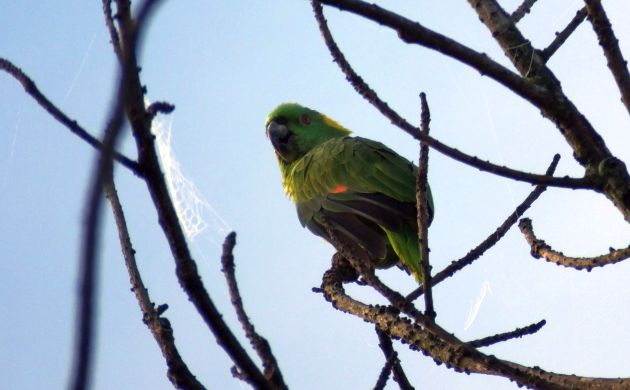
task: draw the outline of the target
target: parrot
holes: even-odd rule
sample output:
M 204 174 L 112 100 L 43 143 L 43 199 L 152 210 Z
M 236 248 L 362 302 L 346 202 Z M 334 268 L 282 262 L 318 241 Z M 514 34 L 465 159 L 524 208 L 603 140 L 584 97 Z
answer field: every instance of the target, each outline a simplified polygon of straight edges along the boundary
M 422 276 L 418 235 L 416 197 L 416 183 L 417 167 L 411 162 L 383 144 L 369 139 L 351 135 L 351 131 L 322 113 L 295 103 L 283 103 L 270 112 L 266 120 L 266 134 L 274 149 L 280 169 L 283 187 L 288 198 L 295 203 L 300 224 L 314 234 L 323 238 L 334 246 L 336 241 L 338 245 L 352 249 L 359 258 L 366 259 L 376 268 L 386 268 L 396 265 L 402 266 L 421 284 Z M 430 223 L 433 219 L 434 207 L 430 189 L 427 185 L 427 207 Z

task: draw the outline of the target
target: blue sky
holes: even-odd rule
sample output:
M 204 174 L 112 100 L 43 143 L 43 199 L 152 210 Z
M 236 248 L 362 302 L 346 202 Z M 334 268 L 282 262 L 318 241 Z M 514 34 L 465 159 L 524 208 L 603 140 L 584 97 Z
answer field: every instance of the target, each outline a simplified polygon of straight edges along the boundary
M 172 147 L 181 168 L 228 228 L 238 232 L 236 252 L 237 275 L 247 311 L 260 332 L 270 341 L 289 386 L 302 389 L 371 388 L 384 362 L 372 326 L 336 311 L 310 288 L 319 285 L 334 250 L 299 226 L 292 204 L 284 197 L 273 151 L 264 134 L 265 115 L 279 103 L 293 100 L 320 110 L 362 136 L 379 140 L 411 159 L 417 159 L 418 146 L 410 137 L 394 128 L 352 89 L 331 59 L 321 39 L 307 1 L 210 2 L 166 0 L 153 19 L 142 54 L 142 76 L 149 100 L 167 100 L 177 107 L 168 119 L 172 130 Z M 95 152 L 48 116 L 9 76 L 0 76 L 0 247 L 0 305 L 3 309 L 0 348 L 4 382 L 13 389 L 65 388 L 71 359 L 77 282 L 76 272 L 84 197 Z M 518 230 L 514 229 L 480 261 L 434 290 L 439 323 L 463 339 L 474 339 L 546 319 L 548 323 L 539 334 L 485 349 L 498 357 L 559 372 L 603 376 L 624 376 L 629 372 L 627 325 L 630 320 L 630 265 L 624 263 L 587 273 L 563 269 L 534 259 Z M 427 92 L 432 114 L 432 135 L 449 144 L 489 160 L 532 172 L 543 172 L 556 152 L 562 155 L 557 174 L 579 175 L 581 171 L 557 130 L 528 104 L 472 70 L 428 50 L 399 43 L 393 33 L 346 13 L 326 10 L 333 33 L 355 67 L 386 101 L 413 123 L 419 120 L 418 92 Z M 102 132 L 115 82 L 115 63 L 98 1 L 21 1 L 2 7 L 0 55 L 14 62 L 33 78 L 44 93 L 94 134 Z M 181 291 L 173 274 L 174 266 L 143 183 L 119 167 L 116 176 L 141 270 L 154 302 L 170 304 L 166 314 L 174 328 L 177 344 L 194 374 L 210 388 L 239 389 L 245 387 L 230 376 L 231 365 Z M 112 221 L 107 211 L 101 259 L 100 299 L 94 389 L 169 389 L 165 364 L 132 295 Z M 488 236 L 529 192 L 530 186 L 484 174 L 432 152 L 429 177 L 436 204 L 436 216 L 430 231 L 434 271 L 442 268 Z M 593 123 L 616 155 L 630 163 L 628 117 L 589 24 L 585 23 L 550 62 L 569 96 Z M 604 197 L 586 192 L 549 189 L 528 213 L 540 238 L 568 254 L 587 257 L 629 244 L 630 228 Z M 463 3 L 390 1 L 387 6 L 509 64 L 471 8 Z M 458 374 L 396 344 L 411 381 L 424 388 L 514 389 L 514 385 L 502 378 Z M 222 231 L 212 224 L 191 242 L 204 281 L 227 321 L 236 326 L 219 263 Z M 581 1 L 540 2 L 519 26 L 535 45 L 543 48 L 573 16 Z M 630 56 L 630 5 L 622 1 L 605 3 L 624 52 Z M 393 269 L 380 274 L 393 287 L 410 292 L 414 280 Z M 467 326 L 470 309 L 482 291 L 488 291 L 473 323 Z M 379 302 L 372 294 L 351 287 L 356 296 Z M 129 135 L 122 149 L 130 156 L 136 155 Z M 505 1 L 506 9 L 513 10 L 519 2 Z

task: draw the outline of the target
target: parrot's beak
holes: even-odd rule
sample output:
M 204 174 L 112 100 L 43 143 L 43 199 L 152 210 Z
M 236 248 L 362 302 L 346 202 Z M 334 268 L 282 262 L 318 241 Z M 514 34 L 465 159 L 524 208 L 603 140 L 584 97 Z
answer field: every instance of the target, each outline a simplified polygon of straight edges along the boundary
M 266 132 L 278 156 L 287 162 L 290 162 L 298 156 L 293 145 L 293 135 L 289 128 L 285 124 L 275 120 L 271 120 L 267 125 Z

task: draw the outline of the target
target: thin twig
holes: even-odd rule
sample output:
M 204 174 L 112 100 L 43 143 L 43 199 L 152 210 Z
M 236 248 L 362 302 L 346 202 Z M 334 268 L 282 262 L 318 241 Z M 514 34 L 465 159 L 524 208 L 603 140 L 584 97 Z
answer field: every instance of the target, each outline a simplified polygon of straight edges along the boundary
M 533 334 L 537 332 L 547 323 L 544 319 L 540 321 L 522 328 L 518 328 L 512 331 L 504 333 L 494 335 L 475 340 L 468 342 L 469 345 L 475 348 L 480 348 L 485 347 L 501 342 Z
M 163 305 L 156 309 L 141 278 L 127 226 L 126 220 L 114 182 L 110 176 L 105 181 L 105 194 L 110 204 L 118 232 L 121 248 L 130 279 L 131 286 L 143 314 L 143 322 L 147 325 L 161 350 L 168 368 L 167 376 L 175 388 L 182 389 L 201 390 L 206 389 L 190 371 L 179 353 L 175 344 L 172 327 L 167 319 L 161 316 L 163 312 Z
M 526 14 L 530 13 L 532 6 L 534 5 L 537 0 L 524 0 L 522 4 L 513 12 L 511 16 L 513 23 L 518 23 Z
M 419 166 L 416 181 L 416 195 L 418 232 L 420 255 L 420 266 L 423 278 L 422 285 L 424 294 L 425 308 L 425 315 L 435 321 L 436 314 L 433 303 L 432 293 L 431 270 L 429 255 L 428 226 L 429 225 L 428 204 L 428 186 L 427 182 L 428 168 L 428 160 L 429 148 L 425 141 L 420 141 L 420 147 Z M 420 93 L 421 107 L 421 132 L 426 135 L 429 136 L 430 113 L 425 93 Z
M 577 28 L 585 19 L 587 15 L 586 7 L 579 10 L 567 26 L 560 32 L 556 33 L 556 37 L 549 45 L 549 46 L 542 50 L 540 54 L 544 61 L 544 62 L 548 62 L 551 57 L 564 43 Z
M 431 285 L 435 285 L 450 277 L 482 256 L 485 252 L 496 244 L 518 220 L 523 214 L 538 198 L 545 190 L 547 186 L 539 185 L 526 197 L 496 230 L 477 246 L 471 250 L 463 257 L 455 261 L 433 276 Z M 557 153 L 546 171 L 549 175 L 553 174 L 561 157 Z M 407 300 L 412 301 L 416 299 L 424 293 L 423 287 L 419 287 L 407 296 Z
M 235 265 L 233 253 L 234 246 L 236 245 L 236 233 L 232 232 L 226 236 L 223 246 L 223 253 L 221 257 L 222 269 L 226 279 L 232 304 L 236 312 L 239 321 L 250 343 L 263 362 L 265 377 L 279 389 L 287 389 L 286 385 L 276 359 L 267 340 L 256 332 L 255 328 L 246 314 L 240 294 L 235 274 Z
M 630 74 L 628 70 L 627 62 L 624 58 L 609 20 L 603 7 L 600 0 L 584 0 L 588 11 L 589 19 L 607 60 L 607 64 L 621 93 L 621 99 L 627 110 L 630 114 Z
M 382 381 L 383 382 L 383 389 L 389 375 L 389 371 L 393 372 L 393 379 L 398 383 L 401 390 L 414 390 L 414 387 L 410 383 L 400 363 L 397 352 L 394 350 L 391 337 L 376 326 L 375 328 L 379 341 L 379 345 L 385 356 L 386 362 L 381 372 L 377 385 Z M 384 380 L 380 379 L 384 377 Z
M 576 189 L 584 189 L 593 188 L 593 183 L 587 178 L 553 177 L 528 173 L 495 164 L 464 153 L 420 132 L 418 128 L 412 125 L 388 106 L 353 69 L 337 45 L 332 36 L 322 12 L 320 1 L 312 0 L 314 13 L 324 40 L 334 60 L 338 65 L 348 80 L 361 95 L 395 125 L 415 138 L 423 141 L 436 150 L 455 160 L 483 171 L 504 177 L 529 183 Z M 409 29 L 414 29 L 418 34 L 425 33 L 429 35 L 437 34 L 415 23 L 382 9 L 377 6 L 355 1 L 346 1 L 342 3 L 348 9 L 370 18 L 376 18 L 375 14 L 367 13 L 372 9 L 377 15 L 396 19 L 390 23 L 396 26 L 401 23 Z M 432 37 L 429 43 L 448 55 L 446 48 L 450 45 L 459 45 L 459 43 L 450 40 L 446 37 L 440 35 L 439 37 Z M 480 70 L 484 70 L 484 74 L 488 74 L 488 68 L 492 68 L 494 63 L 485 56 L 466 48 L 460 50 L 465 53 L 470 50 L 470 55 L 483 63 L 483 68 L 480 64 Z M 502 74 L 506 72 L 511 73 L 509 85 L 522 81 L 521 77 L 504 68 L 497 73 Z M 322 1 L 339 7 L 341 6 L 337 1 L 329 0 Z M 385 23 L 380 19 L 375 19 L 380 23 Z M 461 57 L 454 57 L 463 61 Z
M 111 6 L 112 4 L 112 0 L 102 0 L 103 9 L 103 13 L 105 18 L 106 25 L 110 35 L 110 40 L 117 58 L 121 65 L 123 61 L 119 35 L 116 29 L 114 21 L 114 17 Z
M 522 218 L 519 223 L 519 227 L 524 236 L 531 248 L 531 253 L 534 258 L 543 258 L 550 262 L 570 268 L 581 270 L 585 269 L 589 271 L 593 268 L 600 267 L 616 263 L 630 258 L 630 246 L 620 249 L 615 249 L 611 248 L 608 254 L 591 257 L 572 257 L 564 255 L 562 252 L 554 250 L 544 240 L 537 238 L 533 230 L 532 221 L 528 218 Z
M 88 144 L 98 150 L 103 150 L 103 143 L 90 134 L 74 120 L 70 118 L 45 96 L 39 89 L 33 80 L 20 69 L 8 60 L 0 57 L 0 69 L 4 70 L 19 82 L 30 96 L 55 119 Z M 139 176 L 143 176 L 141 170 L 137 162 L 114 150 L 113 155 L 115 160 Z

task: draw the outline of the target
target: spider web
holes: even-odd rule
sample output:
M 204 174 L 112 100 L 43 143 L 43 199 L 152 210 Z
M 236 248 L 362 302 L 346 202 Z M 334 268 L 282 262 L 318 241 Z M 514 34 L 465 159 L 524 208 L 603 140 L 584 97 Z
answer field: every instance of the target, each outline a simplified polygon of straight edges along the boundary
M 187 239 L 192 240 L 207 229 L 219 237 L 223 237 L 232 230 L 212 206 L 203 196 L 192 180 L 185 176 L 178 161 L 175 156 L 172 146 L 172 121 L 153 120 L 152 131 L 156 138 L 157 150 L 165 176 L 169 192 L 174 202 L 175 209 Z M 214 237 L 210 238 L 216 245 L 220 243 Z

